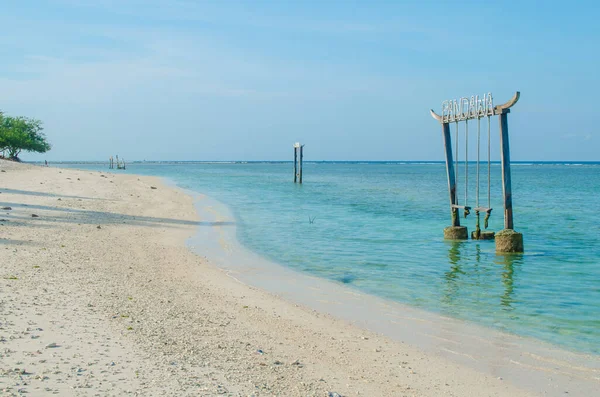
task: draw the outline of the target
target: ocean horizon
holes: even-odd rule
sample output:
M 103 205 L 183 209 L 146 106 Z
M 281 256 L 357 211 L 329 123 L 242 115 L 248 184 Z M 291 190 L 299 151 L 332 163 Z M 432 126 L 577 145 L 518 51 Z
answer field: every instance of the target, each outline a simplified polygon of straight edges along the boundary
M 128 164 L 293 164 L 293 160 L 133 160 Z M 340 164 L 445 164 L 445 160 L 308 160 L 304 159 L 303 164 L 311 163 Z M 511 165 L 526 165 L 530 164 L 539 165 L 559 165 L 563 164 L 568 165 L 599 165 L 600 161 L 552 160 L 539 161 L 527 160 L 523 160 L 517 161 L 511 160 Z M 85 161 L 75 160 L 67 160 L 63 161 L 50 161 L 49 164 L 108 164 L 108 160 L 89 160 Z M 37 164 L 44 164 L 44 161 L 24 161 L 24 163 Z M 501 164 L 500 160 L 492 160 L 490 164 Z M 468 164 L 476 164 L 476 161 L 469 160 Z M 462 159 L 459 164 L 465 164 Z

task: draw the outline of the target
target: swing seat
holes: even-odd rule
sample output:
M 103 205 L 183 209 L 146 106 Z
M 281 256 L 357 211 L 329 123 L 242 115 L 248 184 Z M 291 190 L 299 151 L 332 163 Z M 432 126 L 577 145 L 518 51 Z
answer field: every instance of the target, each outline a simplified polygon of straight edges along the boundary
M 469 206 L 457 205 L 453 204 L 452 203 L 451 208 L 461 209 L 465 210 L 465 209 L 470 211 L 473 208 Z
M 473 210 L 477 211 L 482 212 L 488 213 L 486 212 L 491 212 L 492 210 L 492 208 L 481 207 L 477 207 Z

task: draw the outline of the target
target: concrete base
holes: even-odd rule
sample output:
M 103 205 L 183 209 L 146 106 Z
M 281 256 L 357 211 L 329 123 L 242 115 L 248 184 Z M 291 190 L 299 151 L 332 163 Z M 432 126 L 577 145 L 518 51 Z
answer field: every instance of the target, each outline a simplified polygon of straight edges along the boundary
M 495 240 L 496 246 L 496 252 L 501 253 L 520 253 L 524 252 L 523 238 L 522 234 L 509 229 L 504 229 L 496 234 Z
M 479 239 L 477 240 L 494 240 L 495 236 L 495 232 L 492 231 L 482 230 L 481 229 Z M 472 231 L 471 234 L 471 239 L 476 240 L 478 239 L 475 236 L 475 231 Z
M 468 238 L 468 232 L 467 227 L 463 226 L 453 226 L 449 227 L 444 228 L 444 238 L 450 240 L 467 240 Z

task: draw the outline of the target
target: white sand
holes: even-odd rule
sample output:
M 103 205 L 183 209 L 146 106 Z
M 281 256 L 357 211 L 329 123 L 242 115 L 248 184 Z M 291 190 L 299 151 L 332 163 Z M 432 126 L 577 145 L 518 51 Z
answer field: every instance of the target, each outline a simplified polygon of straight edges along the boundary
M 486 370 L 476 370 L 442 357 L 361 329 L 337 319 L 285 301 L 259 289 L 242 284 L 185 247 L 185 240 L 195 232 L 199 220 L 191 197 L 176 189 L 168 188 L 156 178 L 36 167 L 0 161 L 0 203 L 0 207 L 9 206 L 13 209 L 0 211 L 0 395 L 118 396 L 124 395 L 159 396 L 328 396 L 329 392 L 347 396 L 468 396 L 590 395 L 560 384 L 536 385 L 528 390 L 515 387 L 510 379 L 499 379 Z M 585 369 L 583 383 L 600 385 L 598 370 Z

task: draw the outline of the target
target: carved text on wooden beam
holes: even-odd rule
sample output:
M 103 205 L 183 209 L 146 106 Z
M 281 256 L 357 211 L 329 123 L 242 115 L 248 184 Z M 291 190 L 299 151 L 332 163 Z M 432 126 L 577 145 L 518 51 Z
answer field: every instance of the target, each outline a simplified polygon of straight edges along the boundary
M 491 93 L 487 93 L 482 96 L 476 95 L 469 97 L 462 97 L 458 99 L 447 100 L 442 102 L 442 123 L 446 123 L 462 121 L 479 118 L 487 116 L 494 116 L 494 111 L 493 98 Z

